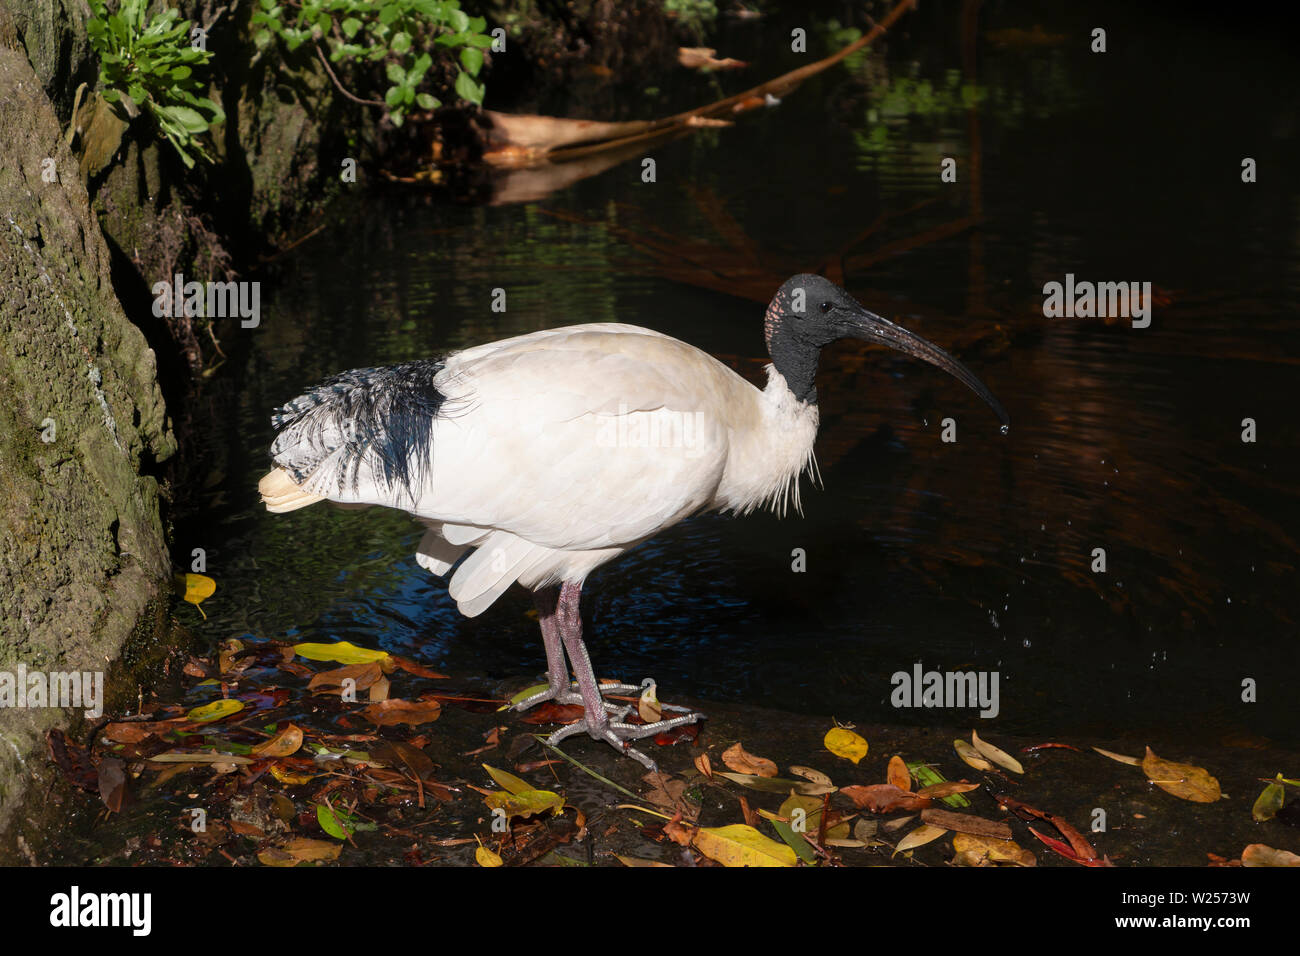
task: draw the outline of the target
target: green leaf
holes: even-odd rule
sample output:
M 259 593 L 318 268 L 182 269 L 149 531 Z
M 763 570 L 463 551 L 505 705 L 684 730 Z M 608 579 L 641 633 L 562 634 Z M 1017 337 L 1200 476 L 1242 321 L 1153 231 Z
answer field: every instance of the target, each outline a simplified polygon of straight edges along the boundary
M 480 50 L 472 47 L 466 47 L 461 50 L 460 58 L 461 62 L 465 69 L 471 76 L 477 76 L 483 64 L 484 56 Z
M 390 108 L 394 108 L 400 105 L 403 99 L 403 92 L 401 86 L 392 86 L 385 92 L 385 102 Z
M 399 64 L 389 62 L 386 67 L 386 76 L 391 83 L 400 85 L 405 82 L 407 73 Z
M 440 105 L 440 101 L 428 93 L 419 92 L 416 97 L 417 102 L 422 109 L 429 110 L 435 109 Z
M 351 836 L 352 830 L 347 827 L 353 822 L 343 811 L 336 809 L 332 813 L 329 807 L 322 803 L 316 805 L 316 813 L 318 822 L 324 832 L 339 840 L 346 840 Z M 341 827 L 340 822 L 344 823 Z
M 392 52 L 399 55 L 403 55 L 409 51 L 411 47 L 411 37 L 407 32 L 402 31 L 395 34 L 389 44 Z
M 455 90 L 462 99 L 477 105 L 481 104 L 484 90 L 482 86 L 478 84 L 465 72 L 460 72 L 455 83 Z
M 356 35 L 363 25 L 362 21 L 354 17 L 348 17 L 343 20 L 341 26 L 342 32 L 348 39 L 352 39 Z
M 769 819 L 768 821 L 778 833 L 781 838 L 795 853 L 798 858 L 805 863 L 813 865 L 816 861 L 816 855 L 806 839 L 794 831 L 790 824 L 777 820 Z
M 1267 785 L 1254 803 L 1252 810 L 1252 817 L 1257 822 L 1265 822 L 1273 818 L 1284 805 L 1284 788 L 1279 782 L 1272 782 Z

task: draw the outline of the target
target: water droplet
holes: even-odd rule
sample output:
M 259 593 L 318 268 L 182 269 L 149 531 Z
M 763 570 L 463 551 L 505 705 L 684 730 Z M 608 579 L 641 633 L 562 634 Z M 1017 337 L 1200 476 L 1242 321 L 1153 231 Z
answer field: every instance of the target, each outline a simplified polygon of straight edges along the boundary
M 1009 434 L 1009 424 L 1004 424 L 1000 426 L 1000 433 L 1005 436 L 1005 435 Z

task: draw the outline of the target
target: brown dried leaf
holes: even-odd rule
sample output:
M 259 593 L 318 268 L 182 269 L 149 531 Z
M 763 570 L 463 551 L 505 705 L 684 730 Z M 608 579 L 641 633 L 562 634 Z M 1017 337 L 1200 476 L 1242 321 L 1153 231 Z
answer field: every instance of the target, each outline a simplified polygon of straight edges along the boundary
M 413 701 L 398 699 L 391 699 L 370 704 L 359 712 L 362 716 L 380 726 L 392 726 L 403 722 L 413 726 L 438 720 L 442 708 L 437 700 Z
M 869 810 L 876 813 L 886 813 L 898 810 L 914 811 L 929 808 L 931 799 L 908 792 L 890 784 L 879 784 L 870 786 L 854 785 L 842 788 L 840 792 L 849 797 L 857 807 Z
M 812 768 L 801 766 L 790 766 L 790 773 L 808 780 L 817 785 L 834 790 L 834 786 L 830 777 L 823 773 Z
M 1221 797 L 1219 781 L 1201 767 L 1164 760 L 1147 747 L 1142 767 L 1149 781 L 1172 795 L 1188 801 L 1206 803 L 1218 801 Z
M 733 771 L 763 777 L 777 777 L 777 767 L 774 762 L 765 758 L 757 757 L 745 751 L 741 743 L 737 742 L 720 756 L 725 765 Z
M 368 661 L 314 674 L 308 685 L 308 690 L 314 692 L 319 690 L 324 693 L 342 693 L 345 681 L 353 681 L 352 687 L 356 691 L 366 690 L 383 678 L 383 672 L 378 661 Z
M 297 752 L 303 742 L 303 730 L 290 722 L 289 725 L 267 740 L 253 747 L 251 753 L 258 756 L 273 758 L 287 757 Z
M 1288 851 L 1273 848 L 1263 844 L 1250 844 L 1242 851 L 1241 864 L 1247 867 L 1300 867 L 1300 856 Z
M 911 791 L 911 775 L 907 768 L 906 763 L 900 755 L 894 755 L 889 761 L 887 769 L 887 783 L 905 791 Z
M 927 797 L 931 799 L 941 799 L 955 794 L 968 792 L 978 789 L 982 785 L 963 782 L 946 781 L 925 787 L 918 791 L 916 795 Z
M 931 808 L 921 811 L 921 819 L 925 823 L 961 833 L 1007 841 L 1011 840 L 1013 835 L 1010 827 L 1004 823 L 964 813 L 956 813 L 935 808 Z

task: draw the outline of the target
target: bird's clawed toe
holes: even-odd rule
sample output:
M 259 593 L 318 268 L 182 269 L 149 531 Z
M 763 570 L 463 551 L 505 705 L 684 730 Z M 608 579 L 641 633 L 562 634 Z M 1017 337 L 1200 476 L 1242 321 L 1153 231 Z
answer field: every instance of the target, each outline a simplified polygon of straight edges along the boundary
M 660 705 L 665 709 L 682 712 L 680 716 L 642 724 L 627 723 L 621 719 L 625 714 L 616 716 L 611 713 L 593 726 L 586 714 L 578 721 L 562 728 L 551 735 L 546 741 L 549 746 L 556 746 L 560 741 L 584 732 L 594 739 L 605 741 L 621 753 L 636 760 L 651 771 L 657 771 L 657 766 L 652 759 L 632 746 L 631 742 L 656 735 L 667 730 L 702 720 L 705 714 L 672 705 Z

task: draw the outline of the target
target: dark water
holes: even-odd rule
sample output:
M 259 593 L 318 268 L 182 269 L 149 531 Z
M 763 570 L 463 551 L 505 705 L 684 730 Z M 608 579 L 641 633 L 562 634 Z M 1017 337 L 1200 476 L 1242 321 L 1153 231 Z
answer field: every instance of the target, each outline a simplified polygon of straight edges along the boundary
M 215 463 L 196 514 L 178 527 L 178 554 L 203 546 L 218 590 L 194 630 L 204 644 L 240 636 L 351 641 L 416 657 L 446 672 L 533 681 L 544 661 L 528 595 L 515 588 L 480 618 L 468 621 L 412 557 L 421 532 L 405 514 L 311 509 L 275 517 L 258 505 L 255 482 L 268 469 L 269 410 L 338 369 L 396 362 L 560 324 L 609 320 L 645 325 L 698 345 L 761 381 L 761 300 L 793 272 L 825 266 L 867 305 L 958 351 L 1010 410 L 1011 434 L 962 386 L 931 367 L 845 343 L 826 353 L 821 377 L 823 490 L 804 489 L 804 517 L 693 518 L 598 572 L 587 583 L 588 642 L 601 675 L 658 678 L 662 693 L 903 725 L 955 717 L 889 706 L 889 674 L 912 667 L 995 670 L 1001 678 L 1001 732 L 1039 735 L 1151 733 L 1226 741 L 1265 736 L 1286 747 L 1300 744 L 1292 701 L 1297 679 L 1297 396 L 1300 191 L 1294 178 L 1297 125 L 1293 53 L 1267 34 L 1240 35 L 1216 20 L 1128 12 L 989 3 L 981 12 L 973 62 L 956 5 L 923 4 L 881 50 L 857 56 L 734 125 L 653 148 L 658 182 L 643 184 L 635 159 L 531 203 L 465 206 L 425 192 L 369 191 L 332 209 L 329 228 L 276 262 L 250 349 L 218 374 L 239 399 L 202 426 Z M 677 74 L 610 91 L 597 76 L 573 97 L 609 106 L 608 118 L 649 117 L 706 102 L 802 64 L 783 41 L 796 17 L 725 26 L 716 46 L 754 66 L 723 79 Z M 1091 281 L 1152 281 L 1158 294 L 1150 328 L 1042 315 L 1042 285 L 1071 273 Z M 815 56 L 843 42 L 824 16 L 808 25 Z M 553 91 L 517 107 L 565 111 L 565 97 Z M 1110 53 L 1088 53 L 1088 31 L 1107 26 Z M 942 158 L 957 158 L 958 182 L 939 182 Z M 956 418 L 959 442 L 941 443 L 939 421 Z M 1244 156 L 1258 161 L 1258 183 L 1240 182 Z M 1259 682 L 1259 703 L 1240 702 L 1245 678 Z M 1244 417 L 1258 421 L 1258 442 L 1241 442 Z M 508 312 L 490 311 L 495 287 L 507 289 Z M 1090 571 L 1095 547 L 1106 549 L 1107 573 Z M 806 550 L 807 572 L 791 572 L 792 549 Z

